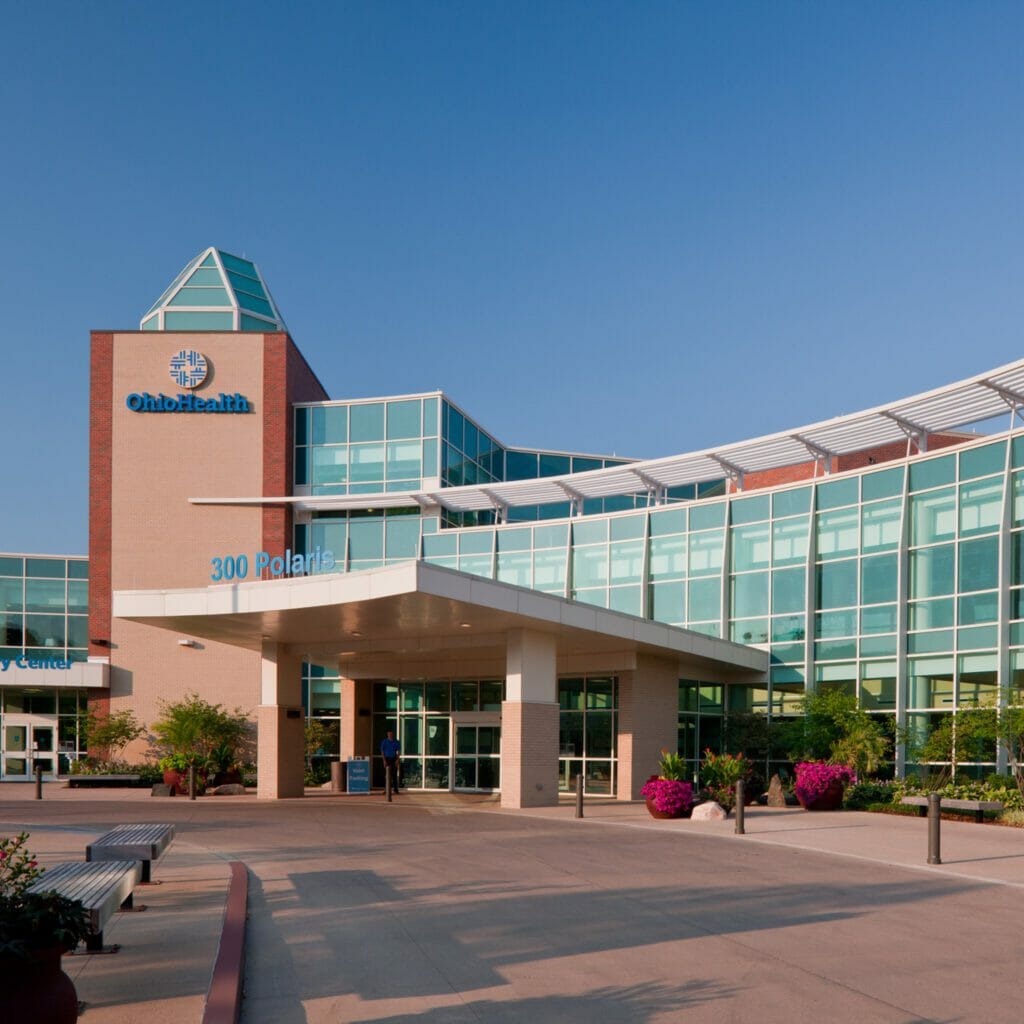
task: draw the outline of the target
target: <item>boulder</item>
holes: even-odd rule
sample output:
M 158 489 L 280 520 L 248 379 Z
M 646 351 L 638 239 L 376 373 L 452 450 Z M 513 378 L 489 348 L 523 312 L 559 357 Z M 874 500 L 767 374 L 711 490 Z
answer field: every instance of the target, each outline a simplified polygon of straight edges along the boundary
M 243 785 L 235 783 L 231 783 L 218 786 L 210 791 L 213 796 L 220 796 L 244 795 L 246 791 Z
M 787 806 L 786 796 L 779 774 L 774 774 L 771 779 L 769 785 L 767 799 L 767 806 L 772 807 L 783 807 Z
M 175 786 L 161 783 L 152 785 L 151 796 L 156 796 L 171 797 L 175 796 Z
M 721 805 L 714 801 L 706 801 L 696 805 L 693 809 L 691 817 L 691 821 L 714 821 L 725 820 L 728 816 L 727 812 Z

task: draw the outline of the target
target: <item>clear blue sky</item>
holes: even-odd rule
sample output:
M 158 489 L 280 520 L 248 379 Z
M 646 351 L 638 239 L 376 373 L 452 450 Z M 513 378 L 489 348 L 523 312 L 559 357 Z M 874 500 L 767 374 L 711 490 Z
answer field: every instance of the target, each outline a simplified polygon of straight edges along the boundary
M 4 5 L 0 94 L 0 271 L 5 497 L 0 506 L 0 550 L 86 552 L 88 330 L 137 327 L 141 315 L 190 256 L 212 243 L 258 261 L 300 348 L 335 398 L 443 388 L 506 443 L 652 457 L 794 427 L 955 380 L 1022 356 L 1024 8 L 1020 3 L 744 3 L 572 2 L 84 3 L 39 2 Z

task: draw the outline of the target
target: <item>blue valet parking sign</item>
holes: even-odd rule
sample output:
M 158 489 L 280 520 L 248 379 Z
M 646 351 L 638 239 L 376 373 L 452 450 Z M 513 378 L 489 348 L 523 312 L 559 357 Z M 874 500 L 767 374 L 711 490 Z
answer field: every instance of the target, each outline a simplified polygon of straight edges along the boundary
M 347 793 L 370 793 L 370 763 L 368 759 L 362 758 L 360 759 L 349 759 L 347 763 Z

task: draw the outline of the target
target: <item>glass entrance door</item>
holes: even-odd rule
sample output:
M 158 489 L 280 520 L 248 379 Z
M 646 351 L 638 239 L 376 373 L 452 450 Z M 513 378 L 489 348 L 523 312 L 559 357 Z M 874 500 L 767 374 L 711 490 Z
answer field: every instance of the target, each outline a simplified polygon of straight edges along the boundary
M 492 725 L 459 725 L 455 729 L 454 769 L 452 774 L 454 790 L 468 791 L 492 791 L 500 788 L 500 727 Z
M 40 763 L 45 778 L 53 778 L 56 761 L 55 744 L 55 724 L 16 720 L 19 716 L 7 715 L 3 730 L 2 773 L 0 777 L 6 780 L 28 780 L 34 777 L 35 763 Z

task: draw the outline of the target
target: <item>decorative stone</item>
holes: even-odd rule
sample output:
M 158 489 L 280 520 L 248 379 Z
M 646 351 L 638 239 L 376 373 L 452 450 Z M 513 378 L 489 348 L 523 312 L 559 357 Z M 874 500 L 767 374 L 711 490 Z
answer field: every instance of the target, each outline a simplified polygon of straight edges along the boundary
M 235 783 L 230 783 L 218 786 L 211 791 L 212 795 L 217 796 L 221 796 L 244 795 L 246 791 L 243 785 Z
M 786 797 L 780 776 L 776 773 L 770 780 L 767 797 L 767 806 L 772 807 L 783 807 L 787 806 Z
M 167 797 L 171 797 L 175 796 L 175 786 L 162 783 L 152 785 L 151 796 Z
M 715 821 L 724 820 L 729 816 L 721 805 L 714 801 L 706 801 L 696 805 L 692 810 L 691 820 L 696 821 Z

